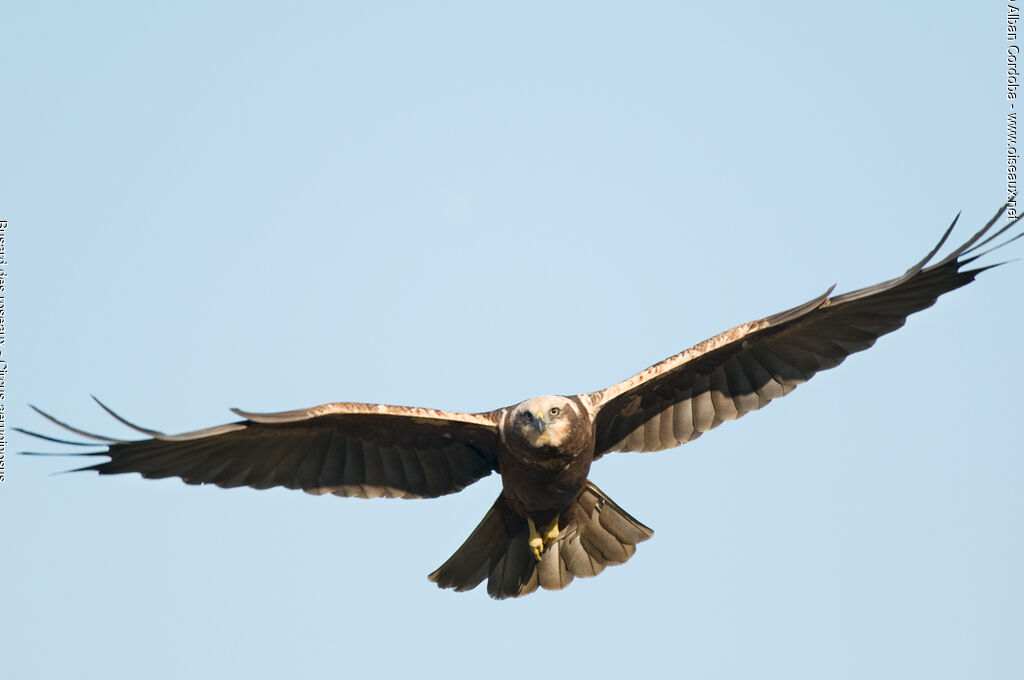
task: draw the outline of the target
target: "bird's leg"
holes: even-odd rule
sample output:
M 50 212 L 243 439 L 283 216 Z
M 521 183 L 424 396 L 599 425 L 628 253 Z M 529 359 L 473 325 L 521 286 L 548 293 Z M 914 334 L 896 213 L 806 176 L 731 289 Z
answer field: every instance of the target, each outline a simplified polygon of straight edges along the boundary
M 556 541 L 559 535 L 560 531 L 558 524 L 558 516 L 556 515 L 548 524 L 538 529 L 532 518 L 527 517 L 529 530 L 529 539 L 528 543 L 535 558 L 539 562 L 543 553 Z
M 532 518 L 527 517 L 529 532 L 529 539 L 528 543 L 533 554 L 536 560 L 539 562 L 544 548 L 543 539 L 538 532 L 535 524 Z
M 545 550 L 558 539 L 560 532 L 558 521 L 558 516 L 556 515 L 547 526 L 542 528 L 543 538 L 543 545 Z

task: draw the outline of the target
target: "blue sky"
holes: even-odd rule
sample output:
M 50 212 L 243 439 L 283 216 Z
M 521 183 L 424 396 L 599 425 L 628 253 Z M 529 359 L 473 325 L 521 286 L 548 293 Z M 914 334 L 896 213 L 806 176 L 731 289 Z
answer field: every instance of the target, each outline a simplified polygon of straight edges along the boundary
M 33 402 L 84 428 L 124 435 L 88 398 L 94 393 L 134 421 L 169 432 L 231 420 L 228 407 L 271 412 L 345 399 L 485 411 L 538 394 L 597 390 L 728 327 L 803 302 L 836 282 L 843 291 L 898 275 L 925 253 L 961 209 L 965 237 L 1002 203 L 1005 184 L 1005 7 L 989 3 L 880 3 L 564 3 L 485 7 L 478 3 L 124 3 L 22 3 L 5 9 L 5 103 L 0 205 L 8 226 L 8 424 L 47 429 L 25 404 Z M 76 461 L 9 456 L 1 495 L 4 579 L 0 638 L 5 676 L 21 678 L 439 674 L 667 673 L 699 678 L 1020 678 L 1023 479 L 1018 382 L 1024 264 L 996 269 L 782 401 L 669 453 L 609 455 L 590 475 L 610 497 L 657 532 L 629 563 L 560 591 L 508 602 L 438 590 L 424 578 L 459 546 L 499 492 L 496 476 L 436 501 L 359 501 L 284 491 L 222 490 L 129 476 L 53 475 Z M 8 432 L 9 450 L 57 450 Z M 995 259 L 1021 257 L 1019 242 Z

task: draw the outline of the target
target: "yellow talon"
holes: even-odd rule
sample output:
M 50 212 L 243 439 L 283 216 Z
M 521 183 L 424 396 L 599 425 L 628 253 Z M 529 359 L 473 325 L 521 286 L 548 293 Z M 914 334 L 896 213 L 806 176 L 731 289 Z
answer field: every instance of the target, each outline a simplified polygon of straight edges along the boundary
M 531 518 L 527 517 L 529 532 L 529 539 L 528 543 L 535 558 L 539 563 L 544 548 L 543 543 L 543 539 L 537 531 L 536 526 Z
M 558 522 L 558 517 L 556 516 L 547 527 L 544 528 L 544 548 L 546 549 L 556 541 L 560 533 Z
M 532 518 L 527 517 L 530 537 L 528 543 L 535 558 L 539 562 L 543 554 L 558 538 L 560 531 L 558 524 L 558 517 L 556 516 L 550 523 L 538 531 L 536 526 Z

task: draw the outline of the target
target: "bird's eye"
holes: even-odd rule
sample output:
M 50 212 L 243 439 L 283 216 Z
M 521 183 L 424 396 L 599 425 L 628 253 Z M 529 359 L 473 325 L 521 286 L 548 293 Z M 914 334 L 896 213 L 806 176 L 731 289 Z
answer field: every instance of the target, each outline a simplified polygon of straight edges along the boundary
M 526 420 L 531 420 L 533 419 L 533 415 L 532 413 L 528 411 L 524 411 L 521 415 L 522 418 Z
M 549 412 L 551 416 L 557 416 L 560 412 L 560 411 L 559 407 L 552 407 Z

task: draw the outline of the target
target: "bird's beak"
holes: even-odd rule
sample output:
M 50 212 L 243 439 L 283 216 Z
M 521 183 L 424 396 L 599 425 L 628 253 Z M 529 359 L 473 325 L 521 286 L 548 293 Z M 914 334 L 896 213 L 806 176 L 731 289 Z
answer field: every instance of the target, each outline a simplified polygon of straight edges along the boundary
M 543 433 L 546 428 L 546 423 L 543 412 L 539 412 L 534 414 L 534 418 L 533 422 L 538 432 L 539 433 Z

